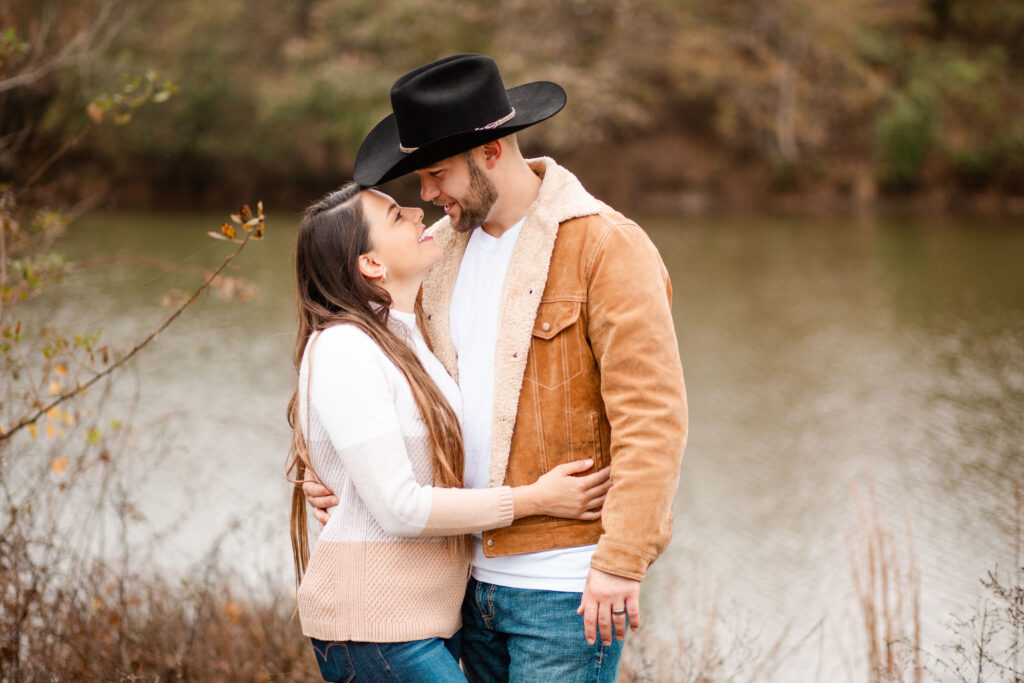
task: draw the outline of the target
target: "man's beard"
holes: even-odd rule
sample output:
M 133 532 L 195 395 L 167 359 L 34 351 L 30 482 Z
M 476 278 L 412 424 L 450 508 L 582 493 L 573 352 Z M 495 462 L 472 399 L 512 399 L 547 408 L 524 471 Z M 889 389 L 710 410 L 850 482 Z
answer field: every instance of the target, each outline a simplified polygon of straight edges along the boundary
M 457 221 L 453 221 L 452 226 L 457 232 L 465 232 L 470 231 L 479 226 L 485 221 L 498 196 L 497 187 L 479 168 L 471 157 L 467 162 L 470 179 L 470 186 L 466 197 L 458 201 L 459 209 L 459 216 Z

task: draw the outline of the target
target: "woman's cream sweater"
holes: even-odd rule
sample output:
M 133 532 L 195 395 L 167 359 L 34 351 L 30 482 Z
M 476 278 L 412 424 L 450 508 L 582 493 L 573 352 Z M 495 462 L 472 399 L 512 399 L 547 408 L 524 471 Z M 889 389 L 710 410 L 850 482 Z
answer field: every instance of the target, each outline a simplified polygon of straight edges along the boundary
M 353 326 L 337 325 L 310 337 L 300 366 L 299 415 L 314 471 L 339 499 L 317 541 L 298 592 L 298 608 L 303 634 L 324 640 L 390 642 L 452 636 L 460 626 L 460 608 L 470 565 L 466 543 L 457 535 L 510 525 L 513 518 L 513 501 L 510 487 L 475 490 L 433 487 L 428 435 L 406 379 L 371 338 Z M 411 314 L 391 312 L 391 328 L 406 339 L 459 416 L 462 404 L 456 384 L 428 348 Z

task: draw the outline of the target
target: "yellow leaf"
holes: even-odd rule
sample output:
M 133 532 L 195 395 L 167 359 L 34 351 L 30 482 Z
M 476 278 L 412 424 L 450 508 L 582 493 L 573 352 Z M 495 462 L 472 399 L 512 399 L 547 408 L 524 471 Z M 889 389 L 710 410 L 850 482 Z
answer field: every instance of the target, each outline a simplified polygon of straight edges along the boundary
M 36 423 L 32 422 L 27 425 L 30 434 L 33 439 L 36 439 L 38 435 L 38 427 Z
M 229 239 L 234 239 L 236 234 L 235 229 L 233 226 L 226 222 L 223 222 L 221 228 L 222 233 Z
M 55 373 L 60 376 L 65 376 L 68 372 L 67 366 L 57 363 L 54 368 Z
M 238 603 L 233 601 L 229 601 L 222 606 L 222 612 L 236 625 L 240 622 L 242 614 L 242 610 Z
M 48 389 L 49 393 L 54 395 L 60 393 L 62 386 L 59 381 L 53 381 L 49 384 Z
M 91 101 L 86 108 L 86 112 L 90 119 L 95 123 L 101 123 L 105 117 L 105 113 L 103 109 L 96 101 Z
M 54 406 L 54 407 L 50 409 L 46 412 L 46 416 L 52 420 L 58 420 L 61 415 L 61 411 L 59 407 Z
M 74 426 L 77 422 L 77 418 L 72 414 L 66 411 L 63 416 L 64 424 Z
M 101 433 L 99 429 L 94 427 L 87 432 L 86 436 L 88 443 L 93 444 L 98 443 L 101 437 Z
M 56 429 L 53 424 L 45 424 L 45 430 L 47 438 L 51 440 L 55 438 L 56 434 Z
M 63 472 L 67 467 L 69 463 L 67 459 L 63 457 L 58 457 L 54 459 L 51 465 L 51 471 L 55 474 L 59 474 Z

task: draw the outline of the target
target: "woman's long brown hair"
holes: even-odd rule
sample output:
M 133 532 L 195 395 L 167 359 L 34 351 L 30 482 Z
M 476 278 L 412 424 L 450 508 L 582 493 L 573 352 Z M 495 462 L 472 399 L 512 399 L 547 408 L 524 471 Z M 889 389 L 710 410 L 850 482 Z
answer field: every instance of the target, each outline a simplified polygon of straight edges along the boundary
M 337 324 L 353 325 L 367 334 L 402 373 L 408 382 L 429 436 L 434 484 L 443 487 L 463 487 L 464 454 L 459 423 L 453 410 L 410 346 L 389 329 L 387 324 L 391 298 L 385 290 L 367 280 L 359 271 L 357 257 L 372 250 L 369 228 L 362 212 L 361 187 L 350 182 L 307 208 L 298 232 L 295 262 L 298 322 L 294 361 L 297 374 L 310 336 L 315 332 Z M 298 385 L 288 405 L 288 421 L 294 432 L 286 469 L 289 481 L 294 484 L 291 503 L 290 529 L 297 587 L 309 561 L 306 501 L 301 487 L 308 468 L 313 473 L 299 418 L 299 389 Z

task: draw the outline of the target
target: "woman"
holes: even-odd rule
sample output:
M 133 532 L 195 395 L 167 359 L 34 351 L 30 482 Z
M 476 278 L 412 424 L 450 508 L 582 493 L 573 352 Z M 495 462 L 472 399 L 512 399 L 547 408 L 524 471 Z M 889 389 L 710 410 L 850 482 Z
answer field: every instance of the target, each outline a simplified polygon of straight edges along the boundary
M 430 352 L 416 322 L 416 297 L 425 273 L 441 255 L 441 248 L 425 235 L 421 209 L 399 207 L 388 195 L 349 184 L 308 208 L 299 230 L 296 255 L 299 319 L 296 360 L 300 379 L 288 413 L 295 434 L 289 472 L 296 485 L 292 500 L 292 539 L 298 587 L 298 608 L 304 634 L 311 637 L 324 680 L 464 680 L 458 666 L 456 635 L 469 567 L 466 533 L 510 525 L 514 518 L 537 514 L 595 520 L 609 485 L 607 471 L 575 478 L 593 464 L 588 460 L 560 466 L 528 487 L 462 490 L 463 454 L 459 421 L 461 402 L 456 384 Z M 340 500 L 309 557 L 305 499 L 300 488 L 308 467 Z

